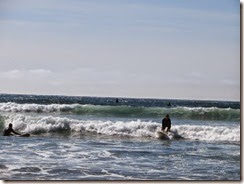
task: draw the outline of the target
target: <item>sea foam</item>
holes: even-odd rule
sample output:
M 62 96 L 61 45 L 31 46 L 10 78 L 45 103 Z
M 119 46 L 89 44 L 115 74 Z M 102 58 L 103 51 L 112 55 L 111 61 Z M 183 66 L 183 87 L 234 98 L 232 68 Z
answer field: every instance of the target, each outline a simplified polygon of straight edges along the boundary
M 19 131 L 33 134 L 50 133 L 66 133 L 79 132 L 80 134 L 87 133 L 101 134 L 105 135 L 114 136 L 124 136 L 145 138 L 148 137 L 153 138 L 157 138 L 157 133 L 161 128 L 161 124 L 156 122 L 148 121 L 142 121 L 140 120 L 123 122 L 125 121 L 93 120 L 79 120 L 67 118 L 48 116 L 37 116 L 33 117 L 20 114 L 16 115 L 11 114 L 5 121 L 5 127 L 9 123 L 14 123 L 14 128 Z M 180 137 L 186 139 L 194 140 L 215 141 L 227 141 L 240 142 L 240 126 L 226 127 L 228 126 L 216 126 L 194 125 L 174 125 L 171 130 L 176 137 Z
M 6 103 L 0 103 L 0 111 L 5 112 L 38 112 L 36 113 L 46 112 L 44 113 L 50 112 L 67 111 L 72 109 L 78 105 L 78 104 L 67 105 L 65 104 L 51 104 L 47 105 L 35 104 L 21 104 L 10 102 Z

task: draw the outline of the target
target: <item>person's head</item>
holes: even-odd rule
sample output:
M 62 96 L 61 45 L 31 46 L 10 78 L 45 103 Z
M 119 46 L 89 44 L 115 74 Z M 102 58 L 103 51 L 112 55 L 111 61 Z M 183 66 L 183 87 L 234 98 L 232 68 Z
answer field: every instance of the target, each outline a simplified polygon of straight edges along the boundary
M 10 122 L 9 127 L 9 128 L 13 128 L 11 127 L 13 126 Z
M 166 116 L 167 120 L 169 117 L 168 113 Z

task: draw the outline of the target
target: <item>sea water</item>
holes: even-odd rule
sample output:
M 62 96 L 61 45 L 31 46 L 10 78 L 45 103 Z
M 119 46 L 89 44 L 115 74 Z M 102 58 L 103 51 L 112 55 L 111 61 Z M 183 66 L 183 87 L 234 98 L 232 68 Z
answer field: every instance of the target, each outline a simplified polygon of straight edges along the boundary
M 5 136 L 0 136 L 0 179 L 5 180 L 240 180 L 240 102 L 234 102 L 181 100 L 143 99 L 119 98 L 117 102 L 115 98 L 81 97 L 24 95 L 2 95 L 0 97 L 0 128 L 2 132 L 11 122 L 16 132 L 31 133 L 31 137 Z M 170 140 L 159 140 L 157 133 L 161 128 L 161 123 L 166 114 L 170 115 L 172 124 Z

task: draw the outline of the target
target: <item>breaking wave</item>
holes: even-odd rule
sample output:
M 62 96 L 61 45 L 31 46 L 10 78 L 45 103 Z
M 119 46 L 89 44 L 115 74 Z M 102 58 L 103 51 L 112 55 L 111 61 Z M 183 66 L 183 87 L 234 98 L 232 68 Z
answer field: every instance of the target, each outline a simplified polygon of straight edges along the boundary
M 33 117 L 19 114 L 17 115 L 10 115 L 6 118 L 5 123 L 5 127 L 9 123 L 13 123 L 15 129 L 21 132 L 29 133 L 33 134 L 52 133 L 61 133 L 59 134 L 68 133 L 72 134 L 73 132 L 81 134 L 87 133 L 100 134 L 111 136 L 124 136 L 146 138 L 146 137 L 157 138 L 157 131 L 159 131 L 161 127 L 161 124 L 154 122 L 150 121 L 148 122 L 139 120 L 135 121 L 130 121 L 126 122 L 120 121 L 112 121 L 90 120 L 78 120 L 66 118 L 48 116 L 44 117 Z M 194 140 L 215 141 L 240 142 L 240 126 L 227 127 L 225 126 L 215 126 L 193 125 L 175 125 L 172 129 L 173 137 L 170 137 L 173 139 L 178 137 L 186 139 Z
M 51 104 L 47 105 L 33 104 L 20 104 L 14 103 L 8 102 L 10 103 L 0 103 L 0 112 L 23 112 L 46 113 L 58 112 L 63 113 L 69 113 L 81 115 L 93 115 L 103 117 L 109 116 L 116 117 L 146 117 L 151 118 L 149 117 L 155 118 L 160 117 L 160 118 L 165 116 L 165 114 L 170 114 L 172 117 L 190 119 L 215 120 L 238 121 L 240 120 L 240 109 L 225 108 L 209 107 L 175 107 L 171 108 L 159 107 L 143 107 L 121 106 L 108 106 L 94 105 L 90 105 L 70 104 L 72 105 L 64 104 Z

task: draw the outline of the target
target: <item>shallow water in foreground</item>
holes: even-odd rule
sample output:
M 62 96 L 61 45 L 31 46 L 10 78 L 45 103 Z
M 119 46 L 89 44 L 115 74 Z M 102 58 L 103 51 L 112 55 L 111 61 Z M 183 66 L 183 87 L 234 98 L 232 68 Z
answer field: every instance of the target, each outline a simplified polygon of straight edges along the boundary
M 81 136 L 77 135 L 74 137 L 57 135 L 45 137 L 40 137 L 36 136 L 27 138 L 13 137 L 0 137 L 1 142 L 0 151 L 1 156 L 0 163 L 0 167 L 1 179 L 8 180 L 37 180 L 41 179 L 50 180 L 145 180 L 143 179 L 152 180 L 240 180 L 240 145 L 236 144 L 219 143 L 199 141 L 183 140 L 158 140 L 147 138 L 142 139 L 121 137 L 116 136 L 112 137 L 90 134 Z

